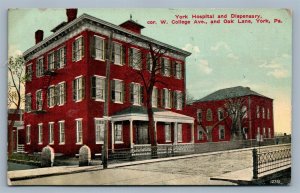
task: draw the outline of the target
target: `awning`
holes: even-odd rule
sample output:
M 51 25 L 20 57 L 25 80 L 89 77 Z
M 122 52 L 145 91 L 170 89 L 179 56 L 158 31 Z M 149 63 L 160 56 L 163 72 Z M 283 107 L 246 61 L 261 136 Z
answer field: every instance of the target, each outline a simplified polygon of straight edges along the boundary
M 116 113 L 117 114 L 112 115 L 110 120 L 114 122 L 117 121 L 122 121 L 131 120 L 136 121 L 134 120 L 143 121 L 148 121 L 148 117 L 147 110 L 145 107 L 139 106 L 132 106 L 130 107 L 125 109 Z M 194 118 L 181 114 L 166 110 L 163 109 L 153 108 L 154 116 L 154 121 L 159 122 L 164 122 L 189 123 L 194 123 Z

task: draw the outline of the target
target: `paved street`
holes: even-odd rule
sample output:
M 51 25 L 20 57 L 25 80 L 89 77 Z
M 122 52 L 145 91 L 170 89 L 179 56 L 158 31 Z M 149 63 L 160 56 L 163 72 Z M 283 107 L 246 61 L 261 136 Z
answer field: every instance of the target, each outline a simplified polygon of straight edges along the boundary
M 151 163 L 128 166 L 87 172 L 63 175 L 38 178 L 28 180 L 14 181 L 11 183 L 14 185 L 235 185 L 229 182 L 209 180 L 211 179 L 209 178 L 230 172 L 252 167 L 252 149 L 237 151 L 215 154 L 203 155 L 191 158 Z

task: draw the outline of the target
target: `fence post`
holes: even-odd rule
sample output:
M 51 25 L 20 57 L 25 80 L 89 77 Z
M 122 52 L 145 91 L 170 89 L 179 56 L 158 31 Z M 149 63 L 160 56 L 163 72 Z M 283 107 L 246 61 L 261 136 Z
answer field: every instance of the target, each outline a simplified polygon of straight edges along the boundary
M 255 147 L 252 152 L 253 162 L 253 178 L 256 179 L 258 178 L 258 159 L 257 150 Z

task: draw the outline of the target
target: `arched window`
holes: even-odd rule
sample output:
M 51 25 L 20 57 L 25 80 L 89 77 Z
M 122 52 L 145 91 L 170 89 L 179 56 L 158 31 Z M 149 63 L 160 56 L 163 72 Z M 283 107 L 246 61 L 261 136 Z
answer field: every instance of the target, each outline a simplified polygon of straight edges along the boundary
M 207 109 L 206 118 L 207 121 L 212 121 L 213 119 L 212 110 L 211 109 Z
M 197 120 L 199 123 L 202 122 L 202 110 L 201 109 L 197 109 Z
M 221 108 L 219 108 L 218 111 L 218 120 L 220 121 L 224 119 L 224 110 Z
M 248 115 L 247 108 L 248 107 L 244 106 L 242 108 L 242 117 L 244 118 L 248 118 Z

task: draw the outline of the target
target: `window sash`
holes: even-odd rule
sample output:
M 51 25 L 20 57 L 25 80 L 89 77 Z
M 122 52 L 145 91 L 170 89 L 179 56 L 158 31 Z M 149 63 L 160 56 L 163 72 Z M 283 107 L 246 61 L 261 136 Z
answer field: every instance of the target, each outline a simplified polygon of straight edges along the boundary
M 76 143 L 82 143 L 82 120 L 76 120 Z
M 123 96 L 122 91 L 122 81 L 117 80 L 113 81 L 115 82 L 115 102 L 122 102 L 122 94 Z
M 42 91 L 40 90 L 36 92 L 36 109 L 38 110 L 42 110 L 43 106 L 42 93 Z
M 105 78 L 94 76 L 92 78 L 92 98 L 96 100 L 103 100 L 104 102 L 105 98 Z
M 163 62 L 164 60 L 164 75 L 166 76 L 170 76 L 170 71 L 171 69 L 170 64 L 171 66 L 170 61 L 170 60 L 166 58 L 164 58 Z
M 122 53 L 123 53 L 122 49 L 122 45 L 118 44 L 119 43 L 114 43 L 114 63 L 117 64 L 122 65 L 122 56 L 123 58 Z
M 49 123 L 49 144 L 53 144 L 54 142 L 54 124 L 53 123 Z
M 49 102 L 48 106 L 51 107 L 53 107 L 55 104 L 55 88 L 56 87 L 52 86 L 51 87 L 50 86 L 48 90 L 49 96 L 48 94 L 49 98 L 48 100 Z
M 140 70 L 141 68 L 141 53 L 138 49 L 132 48 L 131 47 L 132 52 L 131 61 L 132 59 L 131 63 L 132 61 L 132 67 L 137 70 Z
M 58 105 L 63 105 L 65 102 L 65 94 L 66 96 L 65 89 L 65 83 L 59 83 L 57 89 L 58 87 L 57 95 L 58 93 L 58 102 L 57 100 Z
M 175 76 L 177 79 L 181 79 L 182 77 L 182 71 L 181 68 L 182 70 L 181 66 L 182 67 L 180 63 L 175 63 Z
M 26 94 L 25 99 L 25 110 L 26 112 L 30 112 L 31 110 L 31 103 L 32 99 L 31 101 L 31 95 L 30 94 Z
M 152 93 L 152 107 L 157 107 L 158 97 L 158 92 L 157 88 L 154 87 Z
M 53 52 L 49 54 L 48 57 L 48 70 L 52 70 L 55 69 L 55 52 Z
M 178 140 L 177 138 L 178 142 L 182 142 L 182 124 L 177 124 L 177 136 Z
M 65 143 L 65 126 L 64 122 L 59 122 L 59 143 Z
M 38 143 L 41 144 L 43 143 L 43 128 L 42 124 L 39 124 L 38 127 L 38 133 L 39 131 L 38 139 Z
M 43 58 L 41 58 L 37 60 L 36 67 L 36 77 L 41 77 L 43 74 Z
M 95 59 L 102 60 L 106 59 L 105 58 L 105 43 L 103 38 L 97 36 L 93 36 L 95 37 Z
M 83 98 L 83 88 L 84 90 L 83 85 L 83 77 L 82 77 L 75 79 L 75 100 L 78 101 L 82 100 Z
M 26 125 L 26 142 L 28 145 L 31 141 L 30 137 L 31 127 L 29 124 L 27 127 Z
M 171 96 L 170 95 L 170 90 L 166 89 L 164 89 L 164 98 L 165 108 L 170 108 L 170 100 Z
M 27 81 L 32 81 L 32 64 L 29 64 L 27 67 L 27 73 L 26 78 L 27 76 Z
M 135 83 L 131 84 L 133 85 L 133 104 L 136 105 L 140 105 L 141 103 L 141 88 L 140 84 Z
M 165 127 L 165 141 L 167 142 L 171 142 L 171 128 L 170 124 L 166 124 Z
M 176 106 L 177 111 L 178 110 L 182 110 L 182 92 L 178 91 L 175 92 L 176 104 L 175 103 Z
M 206 115 L 206 120 L 208 121 L 212 121 L 213 117 L 212 116 L 212 110 L 210 109 L 208 109 Z
M 74 53 L 75 61 L 78 61 L 82 59 L 83 57 L 82 53 L 83 49 L 83 37 L 78 38 L 76 41 L 75 39 L 74 48 Z
M 59 68 L 63 68 L 65 66 L 66 62 L 66 55 L 65 48 L 67 47 L 62 47 L 64 48 L 60 48 L 57 53 L 58 53 L 57 56 L 57 57 Z
M 122 124 L 115 124 L 115 141 L 118 142 L 123 142 L 123 129 Z
M 96 139 L 96 143 L 103 143 L 104 141 L 104 134 L 105 122 L 102 120 L 95 120 L 95 125 Z

